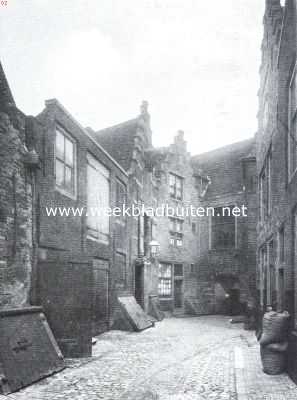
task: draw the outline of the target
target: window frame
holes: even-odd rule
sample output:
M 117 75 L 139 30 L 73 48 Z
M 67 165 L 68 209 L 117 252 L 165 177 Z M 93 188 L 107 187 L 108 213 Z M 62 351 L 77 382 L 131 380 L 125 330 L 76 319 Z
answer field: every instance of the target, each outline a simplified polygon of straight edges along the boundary
M 54 166 L 55 186 L 55 190 L 68 197 L 75 200 L 77 197 L 77 143 L 76 139 L 63 128 L 57 124 L 55 128 L 54 151 Z M 57 161 L 63 163 L 64 179 L 65 182 L 65 173 L 66 167 L 71 168 L 73 173 L 73 191 L 69 191 L 65 186 L 59 186 L 57 183 Z M 65 154 L 65 139 L 71 142 L 73 146 L 73 167 L 66 163 Z M 63 161 L 58 155 L 57 152 L 57 135 L 58 131 L 64 138 L 64 157 Z
M 184 196 L 184 178 L 172 172 L 170 172 L 169 175 L 169 192 L 170 198 L 171 198 L 177 201 L 182 201 Z M 177 190 L 178 192 L 177 186 L 177 182 L 181 183 L 180 184 L 180 196 L 177 195 Z M 172 185 L 171 182 L 172 177 L 174 179 L 174 183 Z M 173 194 L 172 192 L 171 188 L 172 190 L 173 188 Z
M 174 268 L 173 264 L 161 262 L 159 263 L 158 276 L 158 297 L 162 298 L 163 299 L 170 299 L 173 297 L 174 291 L 173 293 L 174 288 L 173 287 L 173 280 Z M 160 292 L 161 282 L 165 282 L 163 281 L 170 282 L 170 293 L 166 294 Z M 170 276 L 166 277 L 167 276 L 161 276 L 160 273 L 160 268 L 161 266 L 165 266 L 170 267 Z
M 86 156 L 87 174 L 87 180 L 86 178 L 87 183 L 86 187 L 87 187 L 86 193 L 87 197 L 87 206 L 89 206 L 88 199 L 89 192 L 88 189 L 88 168 L 92 167 L 92 168 L 96 170 L 97 174 L 100 173 L 100 168 L 103 167 L 101 171 L 105 170 L 106 174 L 102 173 L 101 174 L 106 180 L 108 183 L 108 201 L 109 203 L 108 208 L 111 204 L 111 172 L 109 168 L 108 168 L 100 161 L 90 152 L 88 151 Z M 88 224 L 88 219 L 90 215 L 86 218 L 87 238 L 94 241 L 106 244 L 110 244 L 111 220 L 110 216 L 108 216 L 108 233 L 103 232 L 95 229 Z M 96 169 L 96 163 L 100 167 Z M 93 234 L 96 232 L 96 235 Z
M 118 178 L 116 178 L 115 183 L 115 207 L 117 207 L 121 209 L 122 211 L 122 207 L 127 204 L 127 186 L 123 181 Z M 118 223 L 123 225 L 124 227 L 126 224 L 126 217 L 121 211 L 120 216 L 115 216 L 115 221 Z M 118 188 L 121 186 L 124 190 L 124 203 L 119 204 L 119 196 L 118 198 L 119 193 Z
M 183 219 L 176 217 L 169 217 L 170 225 L 169 234 L 170 232 L 170 240 L 169 238 L 170 245 L 177 247 L 182 247 L 184 243 L 184 219 Z M 177 228 L 177 226 L 180 226 L 180 229 Z M 173 228 L 173 229 L 170 228 L 174 227 Z

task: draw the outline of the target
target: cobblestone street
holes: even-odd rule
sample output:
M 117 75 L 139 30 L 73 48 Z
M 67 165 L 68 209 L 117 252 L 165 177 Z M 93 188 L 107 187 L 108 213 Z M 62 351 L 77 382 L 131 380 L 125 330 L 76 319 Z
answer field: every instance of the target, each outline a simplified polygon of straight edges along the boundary
M 240 325 L 231 325 L 226 317 L 199 317 L 197 318 L 170 318 L 156 324 L 154 328 L 138 333 L 131 333 L 116 331 L 111 331 L 101 335 L 93 349 L 93 358 L 68 362 L 68 368 L 61 372 L 8 397 L 9 399 L 24 400 L 48 400 L 69 399 L 73 400 L 118 399 L 165 399 L 177 400 L 182 399 L 236 399 L 234 359 L 234 349 L 239 346 L 247 346 L 245 335 L 251 334 L 243 331 Z

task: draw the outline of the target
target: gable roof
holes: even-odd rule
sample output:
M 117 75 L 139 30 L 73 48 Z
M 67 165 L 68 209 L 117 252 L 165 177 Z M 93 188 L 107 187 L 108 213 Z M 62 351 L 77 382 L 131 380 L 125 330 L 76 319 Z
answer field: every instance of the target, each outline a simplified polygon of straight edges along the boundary
M 0 62 L 0 110 L 5 110 L 7 107 L 12 106 L 16 106 L 13 96 L 11 91 L 1 63 L 1 60 Z
M 74 117 L 58 100 L 54 98 L 55 99 L 49 99 L 45 101 L 46 108 L 35 118 L 40 119 L 47 108 L 51 106 L 55 107 L 61 111 L 80 129 L 83 134 L 89 138 L 96 147 L 100 149 L 100 151 L 106 155 L 114 165 L 118 168 L 126 175 L 127 175 L 126 171 L 123 168 L 112 156 L 99 142 L 94 139 L 93 132 L 90 128 L 84 128 Z
M 89 131 L 97 142 L 123 167 L 127 171 L 130 167 L 133 153 L 134 145 L 134 138 L 136 134 L 138 125 L 138 118 L 135 118 L 117 125 L 96 132 L 89 130 Z

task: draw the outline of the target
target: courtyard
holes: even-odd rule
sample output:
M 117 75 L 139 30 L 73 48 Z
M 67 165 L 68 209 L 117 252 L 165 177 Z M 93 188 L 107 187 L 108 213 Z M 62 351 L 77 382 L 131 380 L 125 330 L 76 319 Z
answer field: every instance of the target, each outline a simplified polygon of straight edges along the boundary
M 241 324 L 230 324 L 228 317 L 210 316 L 209 317 L 167 318 L 150 329 L 137 333 L 110 331 L 98 337 L 97 342 L 93 347 L 93 358 L 74 360 L 67 360 L 67 368 L 60 373 L 43 380 L 7 397 L 8 399 L 23 400 L 56 400 L 60 399 L 83 400 L 105 399 L 110 400 L 147 400 L 151 399 L 174 400 L 211 399 L 215 400 L 242 399 L 296 399 L 297 390 L 286 374 L 274 377 L 265 375 L 262 371 L 258 355 L 258 346 L 253 332 L 244 331 Z

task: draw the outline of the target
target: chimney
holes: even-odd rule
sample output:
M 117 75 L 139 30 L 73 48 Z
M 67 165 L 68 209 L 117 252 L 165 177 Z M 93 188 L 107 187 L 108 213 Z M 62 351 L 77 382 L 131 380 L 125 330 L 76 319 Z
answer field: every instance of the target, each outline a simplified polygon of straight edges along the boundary
M 187 143 L 184 139 L 184 131 L 179 129 L 174 139 L 174 144 L 178 149 L 179 150 L 185 152 L 187 147 Z

